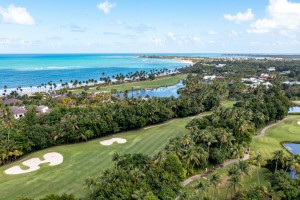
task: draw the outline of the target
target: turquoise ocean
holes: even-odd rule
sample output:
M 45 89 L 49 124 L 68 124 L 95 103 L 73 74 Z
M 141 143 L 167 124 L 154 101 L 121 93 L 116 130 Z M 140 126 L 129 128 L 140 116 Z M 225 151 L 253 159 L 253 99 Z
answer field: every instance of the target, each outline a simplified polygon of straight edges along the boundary
M 2 54 L 0 57 L 0 95 L 3 91 L 5 85 L 11 90 L 8 91 L 14 90 L 18 87 L 22 87 L 25 92 L 31 85 L 34 90 L 39 85 L 46 84 L 50 81 L 59 85 L 61 79 L 63 83 L 73 80 L 84 81 L 90 79 L 98 80 L 103 76 L 103 72 L 105 77 L 116 75 L 121 73 L 125 75 L 130 72 L 141 71 L 141 70 L 148 71 L 155 69 L 167 68 L 172 70 L 176 68 L 184 67 L 189 64 L 179 60 L 163 59 L 141 58 L 137 57 L 146 54 L 27 54 L 23 55 L 19 54 Z M 204 57 L 223 57 L 226 55 L 218 54 L 157 54 L 162 56 L 171 55 L 169 56 Z

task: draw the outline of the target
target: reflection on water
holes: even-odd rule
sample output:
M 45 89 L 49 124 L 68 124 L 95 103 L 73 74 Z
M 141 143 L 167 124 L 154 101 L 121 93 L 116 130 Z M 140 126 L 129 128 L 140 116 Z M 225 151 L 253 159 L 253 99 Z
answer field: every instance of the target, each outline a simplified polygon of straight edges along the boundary
M 292 143 L 288 143 L 284 144 L 284 147 L 293 154 L 296 154 L 294 155 L 299 154 L 300 154 L 300 144 Z
M 300 155 L 300 144 L 292 143 L 287 143 L 283 145 L 286 149 L 292 153 L 292 154 L 297 155 L 297 154 Z M 290 172 L 290 176 L 292 179 L 296 179 L 298 175 L 299 174 L 295 171 L 291 170 Z
M 180 96 L 179 95 L 177 92 L 177 90 L 183 87 L 183 82 L 181 81 L 177 84 L 172 86 L 162 87 L 155 89 L 136 90 L 132 91 L 128 91 L 128 97 L 132 97 L 137 98 L 140 96 L 140 97 L 145 98 L 146 96 L 153 97 L 170 97 L 172 96 L 176 98 Z M 122 97 L 124 96 L 124 92 L 122 92 L 118 94 Z
M 300 112 L 300 107 L 296 106 L 294 107 L 290 107 L 289 109 L 289 113 L 295 113 Z

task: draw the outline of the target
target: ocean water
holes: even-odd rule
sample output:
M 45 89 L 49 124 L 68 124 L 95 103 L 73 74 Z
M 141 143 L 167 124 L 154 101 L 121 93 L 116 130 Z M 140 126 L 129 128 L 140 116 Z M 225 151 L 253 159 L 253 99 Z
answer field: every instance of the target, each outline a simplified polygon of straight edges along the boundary
M 99 80 L 101 77 L 106 77 L 119 74 L 126 74 L 130 72 L 141 71 L 141 70 L 148 71 L 155 69 L 160 69 L 164 68 L 173 69 L 183 67 L 190 64 L 182 61 L 166 59 L 158 59 L 138 58 L 139 54 L 59 54 L 55 55 L 51 54 L 52 55 L 0 55 L 0 91 L 2 94 L 4 86 L 6 86 L 11 89 L 16 89 L 17 87 L 21 87 L 26 90 L 31 86 L 35 87 L 41 84 L 46 84 L 50 81 L 59 85 L 61 79 L 63 83 L 73 80 L 83 81 L 85 80 L 92 79 Z M 106 74 L 103 76 L 102 73 Z

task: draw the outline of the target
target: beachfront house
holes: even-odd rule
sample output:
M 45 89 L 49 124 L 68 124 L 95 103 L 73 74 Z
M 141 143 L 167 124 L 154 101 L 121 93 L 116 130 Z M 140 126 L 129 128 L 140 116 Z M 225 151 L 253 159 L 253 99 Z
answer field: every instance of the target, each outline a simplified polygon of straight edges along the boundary
M 12 110 L 15 120 L 16 119 L 18 119 L 24 117 L 26 112 L 28 111 L 26 110 L 25 106 L 20 107 L 18 106 L 13 106 L 9 108 Z
M 23 101 L 18 99 L 12 98 L 8 99 L 6 99 L 2 102 L 6 105 L 11 105 L 22 104 L 23 102 Z
M 38 108 L 36 109 L 38 114 L 46 114 L 51 112 L 51 111 L 48 106 L 41 105 L 36 107 Z

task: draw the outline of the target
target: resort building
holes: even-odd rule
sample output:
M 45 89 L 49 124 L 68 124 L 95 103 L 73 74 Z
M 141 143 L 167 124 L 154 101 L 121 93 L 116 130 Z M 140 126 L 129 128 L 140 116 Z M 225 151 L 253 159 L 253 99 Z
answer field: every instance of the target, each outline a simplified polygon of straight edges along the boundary
M 21 104 L 24 102 L 18 99 L 12 98 L 11 99 L 7 99 L 2 102 L 6 105 L 10 105 Z
M 42 114 L 46 114 L 51 112 L 51 111 L 48 106 L 40 105 L 42 106 L 37 106 L 37 113 Z
M 26 110 L 25 106 L 20 107 L 16 106 L 11 106 L 13 107 L 10 107 L 13 113 L 15 119 L 18 119 L 24 117 L 26 112 L 28 111 Z

